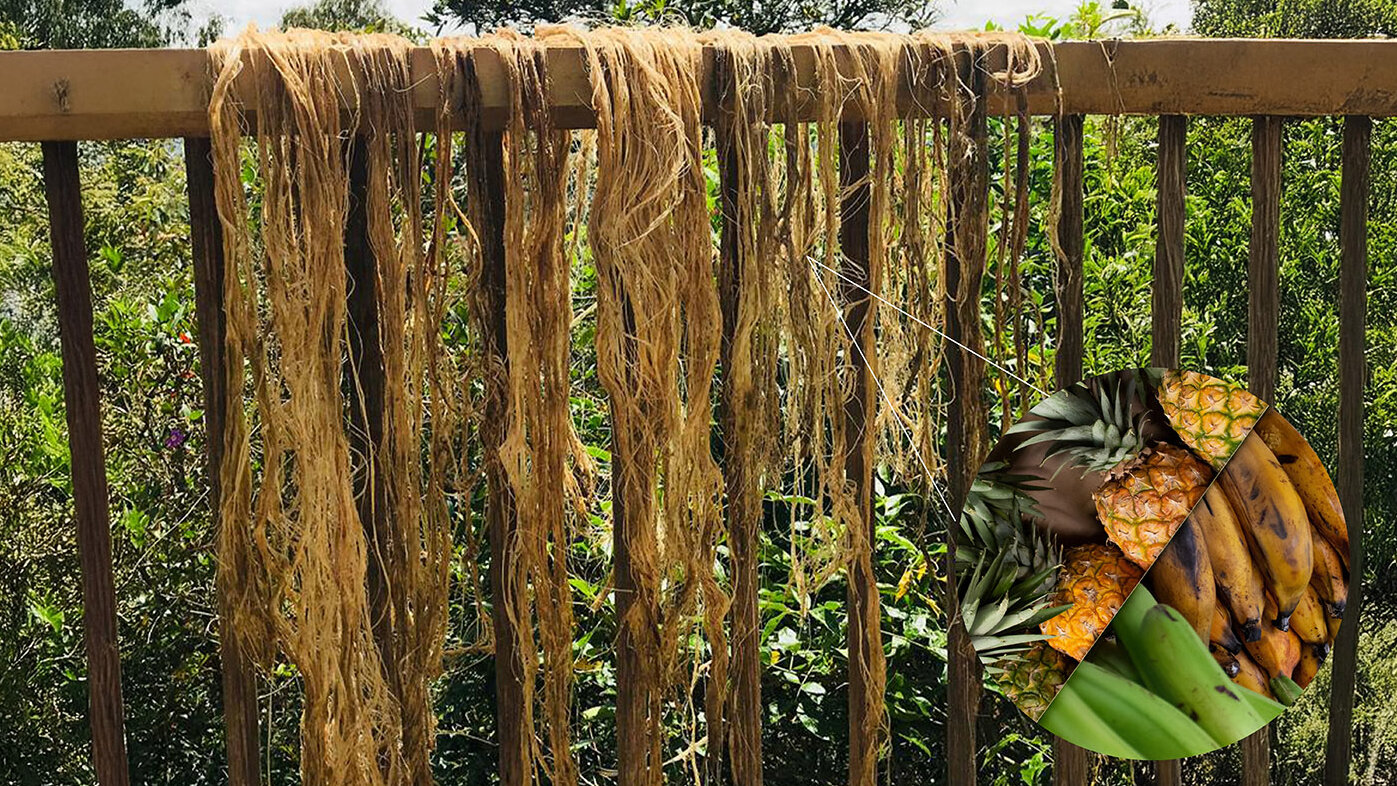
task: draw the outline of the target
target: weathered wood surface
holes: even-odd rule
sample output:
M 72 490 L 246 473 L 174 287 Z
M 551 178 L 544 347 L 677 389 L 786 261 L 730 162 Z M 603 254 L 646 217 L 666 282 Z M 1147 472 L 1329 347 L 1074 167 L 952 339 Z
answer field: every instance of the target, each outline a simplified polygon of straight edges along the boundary
M 1180 358 L 1182 299 L 1182 285 L 1184 266 L 1186 136 L 1187 120 L 1182 116 L 1170 115 L 1159 117 L 1157 176 L 1157 232 L 1152 291 L 1152 338 L 1151 365 L 1158 367 L 1177 368 Z
M 222 525 L 219 516 L 221 500 L 220 468 L 223 452 L 222 434 L 228 413 L 228 396 L 225 387 L 226 362 L 225 358 L 226 316 L 223 310 L 224 284 L 224 262 L 221 230 L 215 202 L 214 179 L 210 140 L 206 138 L 188 138 L 184 140 L 194 277 L 199 354 L 205 405 L 204 420 L 207 435 L 206 464 L 209 481 L 209 507 L 212 512 L 215 531 Z M 260 747 L 255 670 L 232 634 L 230 621 L 220 616 L 219 647 L 223 710 L 229 786 L 256 786 L 259 782 L 259 753 Z
M 716 153 L 719 161 L 721 233 L 718 277 L 723 321 L 720 365 L 723 370 L 719 409 L 722 439 L 725 515 L 732 569 L 731 646 L 732 653 L 727 716 L 716 724 L 711 710 L 706 718 L 709 728 L 709 783 L 724 783 L 723 772 L 726 768 L 733 786 L 760 786 L 763 782 L 761 676 L 764 665 L 761 652 L 762 630 L 760 611 L 759 534 L 763 514 L 761 490 L 756 477 L 748 477 L 750 463 L 726 459 L 761 449 L 749 443 L 739 421 L 740 393 L 730 381 L 736 348 L 739 315 L 754 289 L 744 287 L 743 274 L 751 248 L 741 235 L 755 218 L 742 212 L 744 189 L 755 189 L 764 184 L 742 182 L 744 170 L 738 154 L 739 134 L 748 134 L 747 144 L 764 148 L 767 136 L 751 128 L 737 128 L 732 122 L 721 122 L 715 126 Z M 720 752 L 727 750 L 726 762 Z
M 49 215 L 62 361 L 62 373 L 83 599 L 83 620 L 87 657 L 87 682 L 94 771 L 101 786 L 126 786 L 129 782 L 125 744 L 120 660 L 118 649 L 107 478 L 105 468 L 96 349 L 93 332 L 93 305 L 86 248 L 76 143 L 61 141 L 43 143 L 43 168 Z
M 1169 114 L 1314 116 L 1344 114 L 1397 116 L 1397 41 L 1290 40 L 1165 38 L 1148 40 L 1073 42 L 1042 46 L 1046 71 L 1029 85 L 1029 110 L 1036 114 Z M 207 136 L 206 106 L 211 81 L 206 52 L 194 49 L 162 50 L 68 50 L 0 52 L 0 73 L 6 74 L 6 90 L 0 92 L 0 141 L 22 141 Z M 550 93 L 559 124 L 583 128 L 594 122 L 582 50 L 560 46 L 549 52 Z M 791 99 L 775 108 L 783 117 L 811 118 L 818 92 L 803 89 L 813 84 L 814 58 L 809 46 L 798 46 L 794 81 L 777 92 Z M 421 129 L 433 129 L 439 90 L 432 53 L 424 46 L 412 52 L 415 103 Z M 507 94 L 502 70 L 493 52 L 479 57 L 486 124 L 502 124 Z M 898 99 L 902 110 L 910 112 L 919 104 L 908 89 Z M 716 93 L 709 78 L 707 96 L 712 108 Z M 989 110 L 1005 111 L 1008 107 L 996 99 Z M 711 73 L 711 55 L 704 66 Z
M 948 405 L 946 462 L 951 510 L 958 516 L 986 452 L 985 437 L 988 415 L 981 393 L 985 385 L 985 350 L 980 324 L 980 297 L 987 260 L 988 190 L 987 121 L 984 98 L 976 100 L 962 130 L 970 150 L 954 142 L 951 159 L 957 162 L 949 171 L 952 222 L 944 259 L 946 338 L 954 344 L 966 348 L 947 348 L 951 398 Z M 970 784 L 976 781 L 979 754 L 976 725 L 982 690 L 980 665 L 960 614 L 952 614 L 948 632 L 948 661 L 947 783 Z M 949 520 L 945 564 L 947 609 L 958 609 L 954 522 Z M 970 88 L 978 96 L 982 72 L 969 74 Z
M 1055 236 L 1057 250 L 1054 287 L 1056 296 L 1057 328 L 1055 335 L 1054 378 L 1059 389 L 1081 380 L 1083 373 L 1084 338 L 1083 269 L 1084 237 L 1083 116 L 1067 115 L 1057 119 L 1054 140 L 1058 215 Z M 1090 752 L 1061 738 L 1053 737 L 1053 779 L 1056 786 L 1078 786 L 1089 781 Z
M 1365 359 L 1367 228 L 1370 182 L 1372 121 L 1366 117 L 1346 117 L 1344 123 L 1341 196 L 1339 315 L 1339 404 L 1338 453 L 1336 487 L 1342 505 L 1350 540 L 1350 584 L 1347 606 L 1334 649 L 1325 773 L 1325 783 L 1331 786 L 1347 784 L 1352 751 L 1353 711 L 1357 655 L 1356 651 L 1363 591 L 1363 503 L 1364 459 L 1363 397 L 1367 374 Z
M 534 730 L 526 726 L 524 677 L 521 662 L 522 636 L 533 634 L 521 629 L 510 611 L 524 590 L 522 572 L 506 568 L 517 563 L 519 542 L 515 500 L 497 452 L 504 439 L 506 392 L 501 378 L 488 384 L 479 434 L 486 451 L 486 526 L 490 546 L 489 587 L 494 610 L 492 621 L 495 642 L 494 672 L 501 786 L 525 786 L 533 781 L 530 752 Z M 483 352 L 502 363 L 509 362 L 505 324 L 505 252 L 504 241 L 505 191 L 502 135 L 475 128 L 470 141 L 475 150 L 468 164 L 470 211 L 479 233 L 483 309 L 488 311 L 482 325 Z
M 844 262 L 839 285 L 847 305 L 844 315 L 851 346 L 846 363 L 845 435 L 846 439 L 845 471 L 863 521 L 859 522 L 872 549 L 876 542 L 873 509 L 874 424 L 877 405 L 873 359 L 875 350 L 874 321 L 871 309 L 875 278 L 870 257 L 870 136 L 866 123 L 844 123 L 840 125 L 840 247 Z M 849 569 L 848 622 L 850 786 L 876 786 L 879 739 L 864 733 L 870 720 L 866 714 L 865 690 L 884 693 L 884 684 L 870 684 L 870 659 L 882 653 L 880 601 L 876 578 L 870 566 L 855 559 Z M 882 728 L 882 719 L 874 719 L 874 728 Z
M 1274 402 L 1278 368 L 1279 262 L 1279 241 L 1283 120 L 1272 115 L 1254 118 L 1252 128 L 1252 163 L 1251 174 L 1252 220 L 1247 282 L 1249 299 L 1247 345 L 1248 389 L 1265 402 Z M 1264 786 L 1270 782 L 1271 729 L 1266 726 L 1240 742 L 1243 786 Z

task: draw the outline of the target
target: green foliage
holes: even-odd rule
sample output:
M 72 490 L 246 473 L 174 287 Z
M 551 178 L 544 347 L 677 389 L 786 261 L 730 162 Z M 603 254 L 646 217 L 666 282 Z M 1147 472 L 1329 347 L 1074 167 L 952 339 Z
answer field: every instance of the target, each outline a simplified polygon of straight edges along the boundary
M 1397 4 L 1390 0 L 1193 0 L 1193 28 L 1199 35 L 1219 37 L 1344 38 L 1390 37 L 1397 33 Z
M 421 34 L 389 12 L 381 0 L 319 0 L 313 4 L 293 8 L 282 15 L 279 26 L 284 29 L 293 27 L 318 29 L 332 31 L 347 31 L 396 34 L 411 38 L 421 38 Z
M 842 29 L 879 29 L 894 26 L 917 28 L 929 25 L 937 16 L 936 5 L 926 0 L 853 0 L 849 2 L 831 3 L 814 0 L 784 3 L 754 3 L 749 0 L 485 0 L 438 0 L 425 18 L 428 24 L 439 28 L 462 24 L 483 33 L 507 25 L 531 27 L 537 24 L 581 19 L 629 23 L 678 22 L 701 28 L 736 27 L 758 34 L 804 30 L 823 24 Z

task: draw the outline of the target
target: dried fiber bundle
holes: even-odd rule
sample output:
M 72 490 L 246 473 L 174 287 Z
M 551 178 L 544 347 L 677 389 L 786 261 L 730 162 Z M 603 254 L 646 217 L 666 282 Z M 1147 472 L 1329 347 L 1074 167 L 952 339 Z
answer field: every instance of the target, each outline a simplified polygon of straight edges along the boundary
M 578 783 L 577 766 L 572 756 L 569 718 L 573 680 L 573 631 L 572 598 L 566 556 L 572 544 L 572 518 L 586 514 L 583 502 L 595 472 L 574 429 L 569 408 L 569 363 L 571 324 L 570 254 L 565 242 L 571 132 L 554 129 L 547 99 L 546 49 L 541 43 L 506 30 L 489 37 L 435 42 L 442 82 L 451 93 L 458 84 L 466 99 L 464 114 L 479 116 L 478 59 L 485 55 L 496 59 L 504 76 L 508 108 L 504 132 L 499 139 L 503 180 L 502 280 L 494 292 L 481 292 L 480 319 L 503 316 L 503 345 L 494 347 L 487 388 L 500 398 L 498 421 L 487 429 L 489 466 L 501 474 L 512 496 L 512 530 L 495 536 L 503 538 L 496 613 L 507 617 L 517 635 L 512 662 L 497 662 L 498 667 L 515 672 L 522 696 L 516 708 L 522 729 L 535 728 L 536 685 L 542 665 L 544 727 L 548 743 L 546 755 L 532 732 L 524 736 L 528 749 L 522 752 L 536 781 L 562 785 Z M 472 150 L 472 168 L 483 167 L 482 150 Z M 476 147 L 496 142 L 477 133 L 471 136 Z M 509 347 L 507 360 L 499 350 Z M 537 625 L 537 640 L 529 633 Z
M 430 784 L 428 757 L 435 735 L 427 683 L 438 673 L 446 616 L 446 591 L 451 548 L 444 489 L 450 410 L 439 401 L 443 272 L 421 214 L 420 159 L 411 119 L 408 41 L 393 36 L 349 36 L 306 31 L 250 32 L 211 48 L 216 77 L 210 107 L 218 208 L 225 240 L 228 391 L 244 391 L 250 374 L 252 397 L 231 413 L 224 435 L 219 580 L 220 605 L 246 649 L 264 666 L 282 654 L 295 665 L 304 686 L 301 769 L 308 784 Z M 261 204 L 252 213 L 241 178 L 247 150 Z M 358 297 L 360 318 L 351 323 L 347 301 Z M 255 146 L 244 146 L 254 112 Z
M 676 680 L 680 639 L 688 631 L 708 575 L 721 523 L 721 476 L 710 452 L 711 385 L 718 358 L 721 315 L 718 304 L 702 158 L 702 50 L 696 35 L 680 30 L 612 29 L 588 31 L 558 28 L 539 32 L 544 41 L 580 43 L 585 51 L 597 123 L 597 171 L 588 231 L 598 278 L 597 372 L 612 401 L 613 498 L 618 626 L 618 756 L 622 783 L 661 783 L 663 768 L 663 694 Z

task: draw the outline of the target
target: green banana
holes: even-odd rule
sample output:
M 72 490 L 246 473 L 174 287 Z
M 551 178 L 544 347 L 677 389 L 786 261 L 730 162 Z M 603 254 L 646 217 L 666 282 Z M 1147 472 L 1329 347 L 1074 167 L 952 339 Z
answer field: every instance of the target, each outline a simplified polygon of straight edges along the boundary
M 1303 691 L 1301 687 L 1289 677 L 1282 675 L 1277 675 L 1270 680 L 1271 689 L 1279 701 L 1286 706 L 1292 705 L 1299 700 Z
M 1219 745 L 1228 745 L 1248 735 L 1265 724 L 1261 717 L 1240 694 L 1240 689 L 1228 678 L 1190 624 L 1176 611 L 1165 605 L 1151 603 L 1153 597 L 1136 589 L 1113 620 L 1116 633 L 1148 686 L 1165 699 L 1197 721 Z
M 1099 639 L 1093 647 L 1088 657 L 1088 661 L 1131 681 L 1143 685 L 1143 680 L 1128 654 L 1118 643 L 1104 639 Z
M 1247 700 L 1262 719 L 1264 723 L 1269 723 L 1277 717 L 1285 710 L 1286 706 L 1254 691 L 1244 688 L 1238 692 Z
M 1205 753 L 1217 747 L 1213 738 L 1197 723 L 1178 709 L 1142 685 L 1128 680 L 1088 661 L 1077 665 L 1068 683 L 1074 691 L 1079 691 L 1087 705 L 1145 758 L 1155 760 L 1175 759 Z
M 1129 759 L 1142 759 L 1141 753 L 1128 743 L 1103 719 L 1090 708 L 1078 691 L 1072 688 L 1072 681 L 1070 677 L 1038 720 L 1041 726 L 1053 734 L 1075 744 L 1106 755 Z

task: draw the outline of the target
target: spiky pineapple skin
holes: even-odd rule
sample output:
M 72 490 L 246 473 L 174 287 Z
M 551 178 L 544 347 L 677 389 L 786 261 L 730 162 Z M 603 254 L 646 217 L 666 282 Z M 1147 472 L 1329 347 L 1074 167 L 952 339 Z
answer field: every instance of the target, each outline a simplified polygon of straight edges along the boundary
M 1166 370 L 1163 375 L 1157 394 L 1162 408 L 1171 426 L 1188 446 L 1218 471 L 1223 467 L 1266 409 L 1267 405 L 1239 384 L 1192 371 Z
M 1097 512 L 1109 539 L 1134 563 L 1146 570 L 1150 567 L 1205 492 L 1212 478 L 1212 470 L 1185 449 L 1165 443 L 1158 443 L 1144 451 L 1136 461 L 1118 468 L 1093 494 Z
M 1056 650 L 1078 661 L 1082 660 L 1098 637 L 1105 631 L 1111 620 L 1142 577 L 1144 571 L 1113 545 L 1092 543 L 1073 547 L 1066 551 L 1053 601 L 1054 606 L 1071 604 L 1071 608 L 1040 624 L 1041 632 L 1052 637 L 1048 643 Z
M 1034 721 L 1039 719 L 1066 680 L 1074 663 L 1061 653 L 1042 642 L 1038 642 L 1025 651 L 1003 659 L 998 663 L 999 673 L 995 680 L 1008 697 Z

